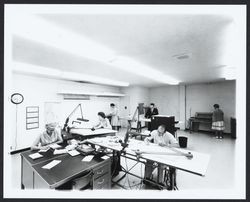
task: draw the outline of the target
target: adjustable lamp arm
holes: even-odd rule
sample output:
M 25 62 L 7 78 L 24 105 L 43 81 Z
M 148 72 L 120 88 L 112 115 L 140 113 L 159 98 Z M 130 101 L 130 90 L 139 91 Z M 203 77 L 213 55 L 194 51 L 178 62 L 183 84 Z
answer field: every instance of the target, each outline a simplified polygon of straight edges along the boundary
M 80 106 L 81 115 L 83 119 L 83 116 L 81 104 L 78 104 L 75 108 L 66 119 L 65 122 L 63 129 L 65 131 L 67 130 L 65 129 L 69 126 L 68 125 L 69 120 L 71 117 Z
M 83 116 L 81 104 L 78 104 L 76 107 L 71 113 L 68 117 L 68 118 L 72 118 L 71 117 L 75 112 L 78 108 L 79 107 L 80 107 L 81 115 L 83 119 Z

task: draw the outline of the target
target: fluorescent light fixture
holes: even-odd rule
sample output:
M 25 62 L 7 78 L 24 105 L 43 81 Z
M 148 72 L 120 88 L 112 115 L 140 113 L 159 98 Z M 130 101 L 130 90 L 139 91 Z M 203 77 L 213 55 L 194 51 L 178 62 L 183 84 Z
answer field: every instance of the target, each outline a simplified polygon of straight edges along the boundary
M 19 17 L 18 18 L 14 18 L 12 30 L 13 34 L 17 35 L 22 37 L 36 42 L 45 44 L 52 47 L 83 57 L 105 63 L 110 65 L 114 68 L 119 68 L 124 71 L 130 72 L 139 76 L 142 76 L 148 79 L 154 80 L 160 83 L 169 84 L 178 84 L 179 81 L 159 71 L 145 65 L 131 58 L 122 56 L 118 57 L 115 56 L 115 52 L 110 49 L 99 44 L 85 37 L 61 28 L 42 19 L 34 15 L 29 16 L 25 14 L 21 13 L 20 15 L 14 15 Z M 77 75 L 73 73 L 72 77 L 76 77 Z M 94 81 L 94 78 L 90 77 L 88 78 Z M 103 82 L 111 82 L 104 79 Z M 100 81 L 100 78 L 96 79 Z
M 109 85 L 120 86 L 125 86 L 123 87 L 129 86 L 129 83 L 105 78 L 96 76 L 83 74 L 79 73 L 65 72 L 64 71 L 61 77 L 62 79 L 69 80 L 80 81 L 84 81 L 96 83 Z
M 12 71 L 18 73 L 28 74 L 40 76 L 45 76 L 51 78 L 59 78 L 61 76 L 62 72 L 59 70 L 54 69 L 50 68 L 43 67 L 35 65 L 28 64 L 20 62 L 13 62 L 12 65 Z
M 109 63 L 111 65 L 134 74 L 145 77 L 145 78 L 157 81 L 160 83 L 176 85 L 181 81 L 176 80 L 176 79 L 169 76 L 165 74 L 160 71 L 156 70 L 137 61 L 128 57 L 118 56 L 116 59 Z
M 113 51 L 102 45 L 97 43 L 82 35 L 77 34 L 68 30 L 60 28 L 60 27 L 48 22 L 40 17 L 35 15 L 28 15 L 21 13 L 18 15 L 13 15 L 12 30 L 12 34 L 20 36 L 26 39 L 45 44 L 45 45 L 59 49 L 70 53 L 76 55 L 94 60 L 100 61 L 101 62 L 105 62 L 111 60 L 115 57 L 114 51 Z
M 47 68 L 39 66 L 18 62 L 13 62 L 13 72 L 27 74 L 33 75 L 42 76 L 49 78 L 55 78 L 64 80 L 77 81 L 89 82 L 98 84 L 102 84 L 116 86 L 120 86 L 124 87 L 129 86 L 129 83 L 110 79 L 79 73 L 75 73 L 57 70 L 51 68 Z

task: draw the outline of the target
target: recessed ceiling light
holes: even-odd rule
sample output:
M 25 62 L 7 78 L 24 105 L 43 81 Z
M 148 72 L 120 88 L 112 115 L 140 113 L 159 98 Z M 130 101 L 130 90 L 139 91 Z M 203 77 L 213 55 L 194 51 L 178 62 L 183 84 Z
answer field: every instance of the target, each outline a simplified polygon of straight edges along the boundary
M 180 60 L 182 59 L 186 59 L 190 58 L 192 54 L 190 53 L 180 53 L 182 54 L 178 54 L 171 56 L 173 57 Z

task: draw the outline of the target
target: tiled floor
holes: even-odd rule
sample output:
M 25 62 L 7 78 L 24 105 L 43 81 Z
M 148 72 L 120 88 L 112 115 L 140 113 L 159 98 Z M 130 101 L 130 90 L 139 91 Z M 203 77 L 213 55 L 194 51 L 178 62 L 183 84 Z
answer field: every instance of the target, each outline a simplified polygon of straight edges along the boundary
M 188 137 L 188 149 L 209 154 L 210 154 L 210 160 L 206 175 L 205 177 L 198 176 L 193 174 L 178 170 L 177 171 L 177 185 L 179 190 L 192 189 L 226 189 L 231 187 L 234 182 L 234 158 L 235 140 L 234 140 L 227 136 L 222 140 L 215 139 L 212 134 L 209 134 L 197 132 L 191 134 L 188 132 L 182 131 L 178 131 L 178 136 L 184 135 Z M 21 173 L 20 164 L 20 154 L 12 155 L 12 164 L 13 188 L 19 188 L 20 186 Z M 119 184 L 124 185 L 126 189 L 145 189 L 149 188 L 142 184 L 140 179 L 129 175 L 119 182 Z M 130 171 L 137 175 L 142 176 L 144 175 L 144 166 L 139 163 Z M 121 158 L 121 163 L 124 168 L 133 166 L 137 162 Z M 125 129 L 121 129 L 117 135 L 122 139 L 125 133 Z M 114 184 L 113 189 L 120 189 L 120 187 Z M 117 178 L 123 174 L 121 172 Z

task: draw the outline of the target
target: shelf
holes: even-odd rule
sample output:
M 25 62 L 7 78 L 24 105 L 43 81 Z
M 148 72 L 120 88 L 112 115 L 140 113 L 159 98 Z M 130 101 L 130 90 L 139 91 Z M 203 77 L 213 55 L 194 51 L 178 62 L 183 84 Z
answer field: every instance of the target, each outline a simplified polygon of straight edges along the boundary
M 120 93 L 104 92 L 60 92 L 58 93 L 57 94 L 65 96 L 89 96 L 104 97 L 122 97 L 126 95 Z

